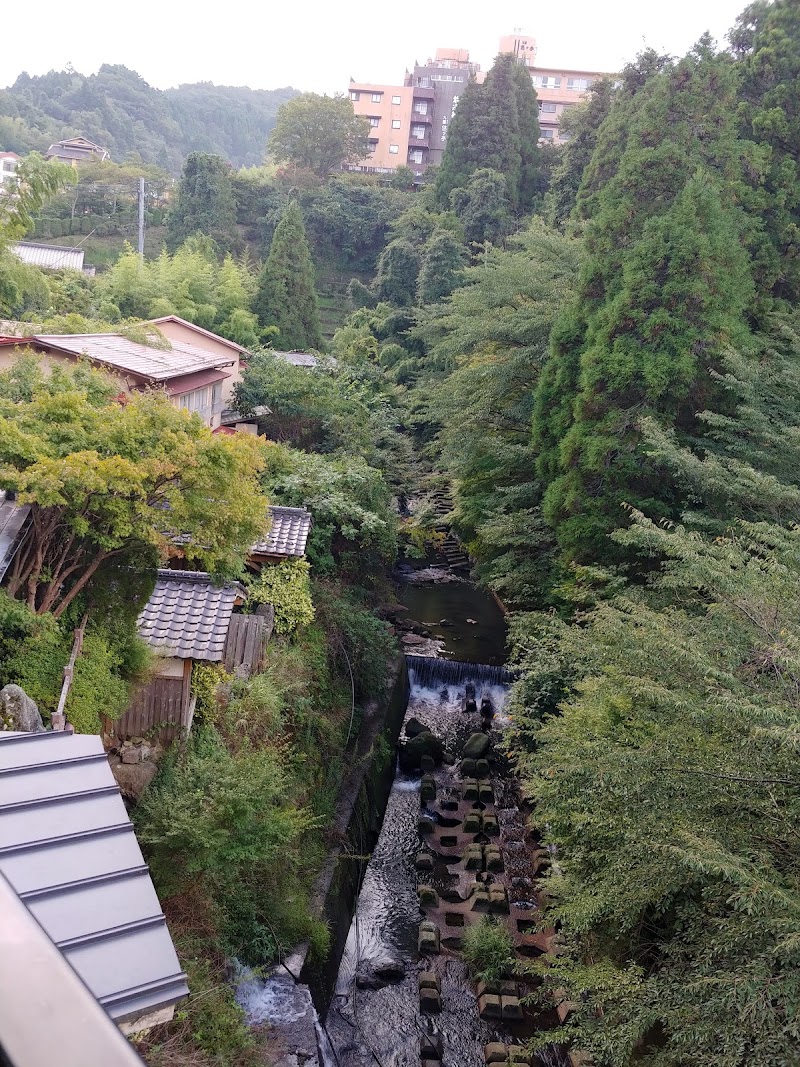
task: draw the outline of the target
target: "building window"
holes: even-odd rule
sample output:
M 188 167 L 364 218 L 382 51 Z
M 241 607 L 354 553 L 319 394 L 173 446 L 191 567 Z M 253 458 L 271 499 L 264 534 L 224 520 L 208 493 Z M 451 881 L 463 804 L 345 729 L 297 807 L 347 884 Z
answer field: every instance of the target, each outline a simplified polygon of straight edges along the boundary
M 389 153 L 392 154 L 398 154 L 399 150 L 399 146 L 396 144 L 390 144 L 389 149 Z
M 380 116 L 368 116 L 369 125 L 372 127 L 378 127 L 380 123 Z
M 567 81 L 567 89 L 575 91 L 584 91 L 588 89 L 591 83 L 589 79 L 583 78 L 569 78 Z
M 373 92 L 371 98 L 373 103 L 374 102 L 380 103 L 382 100 L 382 96 L 383 96 L 382 92 Z
M 219 413 L 221 409 L 221 383 L 215 383 L 211 386 L 206 386 L 181 395 L 176 398 L 178 407 L 193 413 L 198 413 L 209 424 L 214 415 Z
M 555 130 L 551 129 L 544 128 L 540 130 L 540 134 L 541 138 L 546 139 L 553 139 Z
M 392 122 L 392 129 L 400 129 L 401 127 L 401 120 L 397 119 L 393 119 Z
M 558 89 L 561 85 L 561 78 L 553 76 L 534 76 L 533 79 L 535 87 L 546 89 Z
M 351 101 L 356 102 L 360 100 L 360 92 L 351 90 L 349 94 Z
M 401 97 L 398 95 L 394 96 L 392 96 L 391 101 L 393 105 L 397 105 L 401 104 Z
M 424 139 L 426 135 L 426 127 L 423 125 L 417 125 L 412 126 L 411 133 L 411 137 L 419 139 Z
M 427 101 L 415 101 L 413 109 L 416 114 L 426 115 L 428 112 L 428 106 Z
M 7 172 L 14 172 L 16 166 L 15 161 L 11 160 L 3 160 L 3 170 Z
M 378 145 L 378 140 L 368 140 L 368 153 L 373 155 L 376 150 Z
M 543 102 L 539 104 L 539 109 L 541 113 L 555 113 L 557 109 L 556 108 L 556 104 L 552 102 Z
M 425 88 L 431 88 L 431 80 L 428 76 L 417 77 L 417 86 Z
M 409 161 L 416 164 L 421 164 L 423 161 L 423 154 L 421 150 L 414 150 L 409 153 Z

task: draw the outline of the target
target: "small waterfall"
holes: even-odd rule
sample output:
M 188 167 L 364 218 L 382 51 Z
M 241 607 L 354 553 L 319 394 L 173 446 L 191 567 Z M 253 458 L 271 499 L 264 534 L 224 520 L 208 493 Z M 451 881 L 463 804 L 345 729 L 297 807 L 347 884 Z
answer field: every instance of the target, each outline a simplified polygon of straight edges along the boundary
M 471 682 L 476 685 L 507 685 L 514 681 L 514 674 L 504 667 L 463 661 L 449 660 L 411 654 L 407 654 L 406 659 L 410 685 L 422 688 L 434 688 L 438 685 L 454 685 L 463 687 L 466 683 Z

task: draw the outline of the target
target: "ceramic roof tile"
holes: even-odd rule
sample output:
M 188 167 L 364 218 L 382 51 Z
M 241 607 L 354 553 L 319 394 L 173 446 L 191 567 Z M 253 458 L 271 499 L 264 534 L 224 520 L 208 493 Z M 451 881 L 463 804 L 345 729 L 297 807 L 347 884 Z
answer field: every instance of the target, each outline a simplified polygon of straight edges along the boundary
M 311 514 L 307 509 L 278 506 L 269 506 L 269 512 L 271 523 L 270 528 L 265 538 L 255 544 L 252 548 L 252 553 L 290 557 L 301 557 L 305 554 L 306 546 L 312 522 Z
M 231 616 L 236 600 L 243 595 L 243 588 L 235 582 L 216 587 L 208 574 L 201 572 L 159 570 L 155 588 L 138 621 L 139 635 L 152 647 L 163 656 L 217 662 L 222 661 Z

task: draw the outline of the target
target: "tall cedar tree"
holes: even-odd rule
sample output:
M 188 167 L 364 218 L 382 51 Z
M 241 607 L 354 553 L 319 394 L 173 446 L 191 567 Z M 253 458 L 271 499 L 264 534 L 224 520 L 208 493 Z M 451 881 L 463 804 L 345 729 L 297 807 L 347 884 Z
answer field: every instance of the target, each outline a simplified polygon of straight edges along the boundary
M 435 231 L 425 248 L 417 284 L 417 302 L 421 305 L 435 304 L 445 299 L 461 284 L 466 258 L 464 246 L 451 232 L 445 230 Z
M 515 212 L 524 213 L 532 207 L 538 191 L 538 114 L 536 96 L 529 73 L 512 54 L 502 54 L 497 57 L 483 84 L 469 83 L 461 99 L 449 128 L 447 144 L 436 181 L 436 199 L 441 208 L 449 207 L 452 190 L 465 187 L 478 169 L 493 169 L 506 177 L 508 201 Z
M 545 512 L 567 557 L 577 560 L 614 560 L 621 553 L 606 535 L 624 522 L 624 502 L 657 517 L 675 515 L 681 506 L 672 485 L 640 450 L 639 421 L 649 414 L 689 435 L 700 431 L 695 412 L 716 406 L 714 371 L 726 346 L 744 338 L 743 314 L 754 298 L 751 271 L 744 243 L 750 227 L 741 205 L 744 194 L 743 160 L 750 146 L 736 137 L 737 76 L 730 55 L 715 55 L 705 38 L 682 62 L 624 91 L 600 131 L 596 151 L 579 197 L 579 209 L 587 214 L 586 236 L 587 260 L 582 270 L 577 301 L 560 318 L 553 331 L 552 355 L 538 386 L 533 437 L 539 453 L 538 470 L 546 485 Z
M 570 135 L 566 144 L 562 146 L 560 157 L 554 169 L 548 191 L 545 198 L 544 215 L 549 224 L 564 231 L 576 203 L 583 176 L 596 148 L 599 128 L 607 117 L 611 107 L 613 90 L 609 79 L 600 79 L 593 84 L 589 98 L 586 103 L 570 110 L 562 119 L 561 131 Z
M 780 300 L 796 305 L 800 298 L 800 3 L 796 0 L 777 0 L 773 4 L 755 3 L 744 12 L 731 36 L 732 45 L 743 57 L 744 74 L 741 91 L 742 134 L 758 144 L 765 154 L 763 174 L 754 169 L 747 177 L 763 191 L 762 215 L 765 222 L 765 234 L 756 255 L 758 282 Z
M 198 234 L 210 236 L 222 250 L 229 251 L 235 243 L 236 225 L 236 206 L 233 194 L 230 167 L 222 157 L 200 152 L 193 152 L 186 158 L 177 192 L 175 203 L 167 218 L 166 245 L 172 253 L 189 237 Z
M 259 276 L 253 308 L 263 326 L 277 326 L 276 347 L 289 350 L 310 348 L 321 349 L 323 344 L 320 326 L 318 304 L 314 281 L 314 268 L 299 206 L 292 200 L 285 210 L 273 236 L 268 257 Z
M 402 239 L 395 239 L 388 244 L 381 255 L 374 284 L 374 290 L 379 300 L 399 306 L 412 306 L 415 302 L 420 263 L 417 251 L 410 242 Z

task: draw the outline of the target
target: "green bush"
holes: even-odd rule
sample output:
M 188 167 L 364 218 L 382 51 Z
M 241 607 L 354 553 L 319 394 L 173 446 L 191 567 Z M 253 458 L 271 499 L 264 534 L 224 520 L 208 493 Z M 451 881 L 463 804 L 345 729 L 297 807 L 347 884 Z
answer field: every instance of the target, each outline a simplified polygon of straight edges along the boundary
M 463 954 L 473 976 L 482 981 L 496 981 L 505 977 L 514 964 L 513 940 L 505 922 L 483 915 L 480 921 L 467 929 L 464 937 Z
M 249 589 L 250 600 L 257 604 L 272 604 L 275 611 L 275 630 L 280 635 L 292 635 L 312 622 L 315 614 L 311 596 L 308 561 L 302 559 L 283 560 L 277 565 L 266 565 L 258 577 L 251 582 Z
M 196 703 L 194 715 L 196 723 L 215 723 L 217 719 L 218 707 L 218 690 L 221 685 L 229 682 L 233 676 L 220 664 L 195 662 L 192 669 L 191 688 L 192 695 L 196 697 Z

